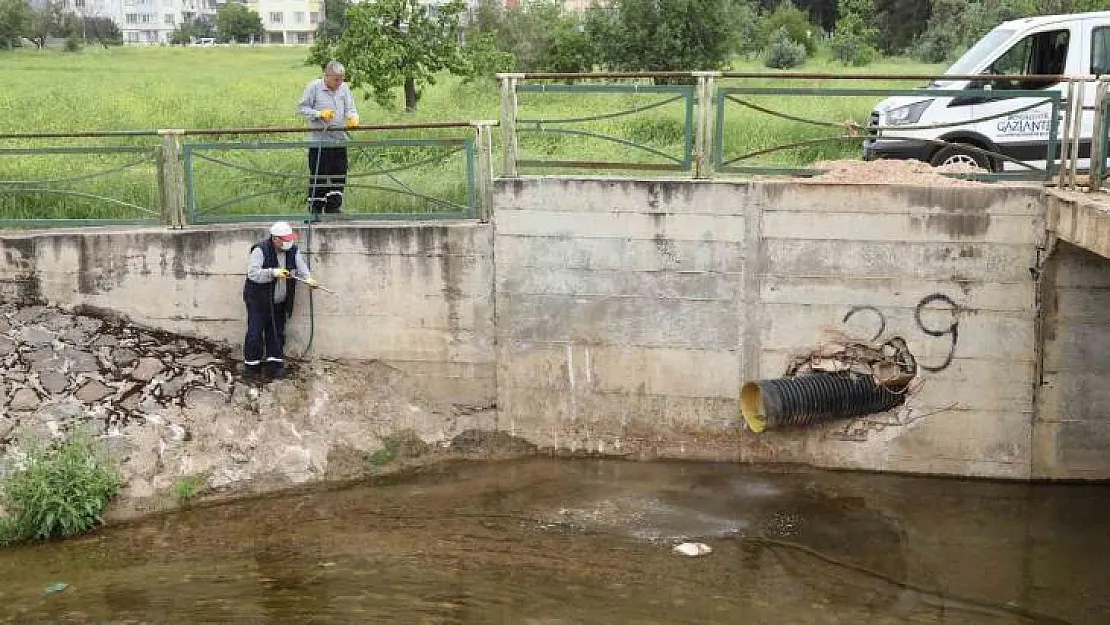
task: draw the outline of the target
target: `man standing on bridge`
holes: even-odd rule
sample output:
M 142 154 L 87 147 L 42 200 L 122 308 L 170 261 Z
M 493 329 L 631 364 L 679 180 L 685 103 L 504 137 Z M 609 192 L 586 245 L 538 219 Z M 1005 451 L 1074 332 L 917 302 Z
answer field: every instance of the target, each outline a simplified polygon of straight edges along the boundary
M 323 77 L 313 80 L 306 86 L 299 104 L 299 114 L 307 119 L 312 131 L 308 139 L 315 144 L 308 152 L 309 182 L 308 204 L 310 213 L 340 213 L 348 166 L 348 156 L 345 144 L 345 132 L 339 128 L 345 123 L 347 129 L 359 126 L 359 115 L 350 89 L 344 81 L 345 67 L 335 60 L 326 64 Z
M 276 222 L 270 229 L 270 237 L 254 244 L 251 248 L 243 296 L 247 311 L 247 329 L 244 347 L 244 378 L 257 379 L 261 377 L 263 359 L 265 355 L 265 371 L 271 378 L 280 378 L 284 372 L 285 322 L 292 314 L 295 292 L 295 280 L 303 281 L 311 288 L 316 288 L 316 283 L 305 260 L 295 244 L 297 236 L 288 222 Z

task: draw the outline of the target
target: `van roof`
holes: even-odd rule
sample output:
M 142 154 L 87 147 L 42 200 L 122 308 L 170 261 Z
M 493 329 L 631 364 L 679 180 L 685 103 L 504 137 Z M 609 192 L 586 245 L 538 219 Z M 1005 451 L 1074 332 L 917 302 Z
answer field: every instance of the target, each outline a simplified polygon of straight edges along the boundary
M 999 26 L 1011 28 L 1025 28 L 1033 26 L 1038 26 L 1055 23 L 1097 18 L 1105 18 L 1110 19 L 1110 11 L 1064 14 L 1028 17 L 1005 22 Z

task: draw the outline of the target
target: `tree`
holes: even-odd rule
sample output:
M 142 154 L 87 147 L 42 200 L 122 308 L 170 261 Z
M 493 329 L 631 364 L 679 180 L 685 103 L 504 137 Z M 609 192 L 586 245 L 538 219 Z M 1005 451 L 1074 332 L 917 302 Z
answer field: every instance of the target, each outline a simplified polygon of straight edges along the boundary
M 39 48 L 45 48 L 47 37 L 69 37 L 77 27 L 75 16 L 63 11 L 62 4 L 53 0 L 49 0 L 38 9 L 33 11 L 30 24 L 24 35 Z
M 468 61 L 460 45 L 461 19 L 464 8 L 462 0 L 453 0 L 432 10 L 417 0 L 378 0 L 372 3 L 360 3 L 352 6 L 346 11 L 347 26 L 335 41 L 320 40 L 313 46 L 308 62 L 321 66 L 332 58 L 346 65 L 347 77 L 353 86 L 367 88 L 381 105 L 390 106 L 393 88 L 403 87 L 406 111 L 415 110 L 424 86 L 435 82 L 436 74 L 444 70 L 463 77 L 469 73 Z
M 734 41 L 732 45 L 733 50 L 746 57 L 755 57 L 761 50 L 761 18 L 756 4 L 751 0 L 734 0 L 730 13 L 733 21 L 733 35 Z
M 29 31 L 32 20 L 32 11 L 26 0 L 0 0 L 0 45 L 10 49 L 19 43 L 22 37 Z
M 939 62 L 951 60 L 963 52 L 982 36 L 1001 22 L 1036 14 L 1039 10 L 1036 0 L 933 0 L 932 14 L 924 31 L 912 47 L 914 55 L 927 62 Z
M 215 38 L 217 34 L 216 31 L 216 26 L 211 17 L 206 15 L 202 15 L 195 18 L 187 20 L 178 26 L 172 34 L 170 40 L 171 44 L 185 45 L 197 39 L 206 38 Z
M 493 35 L 486 33 L 476 33 L 467 38 L 466 52 L 469 64 L 469 72 L 464 82 L 473 83 L 485 78 L 492 79 L 497 73 L 514 71 L 516 63 L 513 53 L 503 51 L 497 48 Z
M 765 48 L 772 43 L 772 35 L 781 29 L 785 30 L 791 40 L 804 46 L 809 57 L 815 52 L 818 38 L 816 34 L 817 29 L 808 19 L 805 13 L 788 3 L 784 3 L 761 21 L 761 48 Z
M 1071 13 L 1093 11 L 1110 10 L 1110 0 L 1038 0 L 1037 5 L 1037 14 L 1056 14 Z
M 525 72 L 540 71 L 573 72 L 590 70 L 597 60 L 591 41 L 580 24 L 578 16 L 565 12 L 562 5 L 549 0 L 538 0 L 503 9 L 499 2 L 480 2 L 472 25 L 468 32 L 490 37 L 497 48 L 514 56 L 516 70 Z
M 874 0 L 841 0 L 840 13 L 835 32 L 830 42 L 830 47 L 833 57 L 846 64 L 857 66 L 869 65 L 877 55 L 874 46 L 877 36 L 877 31 L 870 21 L 874 15 Z
M 793 40 L 785 28 L 779 28 L 771 37 L 771 41 L 764 55 L 764 65 L 771 68 L 782 69 L 788 69 L 802 65 L 806 59 L 806 51 L 804 45 Z
M 86 41 L 96 41 L 106 48 L 112 45 L 122 45 L 123 41 L 121 32 L 117 25 L 109 18 L 91 17 L 86 17 L 84 20 L 83 32 Z
M 229 2 L 218 10 L 216 19 L 217 29 L 220 38 L 225 41 L 237 41 L 248 42 L 254 40 L 261 39 L 264 32 L 260 16 L 256 12 L 237 2 Z
M 612 9 L 594 7 L 587 16 L 586 29 L 605 66 L 617 71 L 657 71 L 712 70 L 722 68 L 734 43 L 734 24 L 730 14 L 733 5 L 730 0 L 617 0 Z
M 878 32 L 877 42 L 881 50 L 888 54 L 899 54 L 905 52 L 924 31 L 927 24 L 932 15 L 932 3 L 919 0 L 875 0 L 875 9 L 873 24 Z
M 350 0 L 324 0 L 324 18 L 317 27 L 316 36 L 317 41 L 335 42 L 347 27 L 346 11 L 351 5 Z
M 564 22 L 561 6 L 549 0 L 536 0 L 506 9 L 503 14 L 503 23 L 497 34 L 498 47 L 515 55 L 518 71 L 543 71 L 542 66 L 556 31 Z
M 596 56 L 591 42 L 583 29 L 576 24 L 565 19 L 561 19 L 552 26 L 552 36 L 542 57 L 539 67 L 539 71 L 563 73 L 583 73 L 590 72 L 594 67 Z

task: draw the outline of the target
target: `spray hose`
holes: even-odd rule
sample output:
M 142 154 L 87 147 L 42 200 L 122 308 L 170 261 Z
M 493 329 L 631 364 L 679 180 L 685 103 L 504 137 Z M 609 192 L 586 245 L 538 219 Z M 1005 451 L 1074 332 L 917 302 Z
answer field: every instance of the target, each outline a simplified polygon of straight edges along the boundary
M 318 173 L 322 150 L 318 148 L 316 152 L 316 160 L 315 165 L 310 172 L 309 218 L 304 221 L 307 227 L 306 238 L 305 261 L 311 272 L 312 268 L 310 259 L 314 226 L 319 217 L 314 211 Z M 310 331 L 308 340 L 304 350 L 300 356 L 300 360 L 305 360 L 313 345 L 315 324 L 314 303 L 314 289 L 309 289 L 309 305 Z

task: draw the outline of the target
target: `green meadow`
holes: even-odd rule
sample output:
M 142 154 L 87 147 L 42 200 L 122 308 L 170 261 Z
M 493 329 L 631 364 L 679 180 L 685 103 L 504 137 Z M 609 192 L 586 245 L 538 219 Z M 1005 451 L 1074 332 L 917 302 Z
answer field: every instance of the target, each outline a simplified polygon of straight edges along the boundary
M 295 108 L 303 87 L 319 70 L 304 64 L 305 48 L 126 48 L 90 49 L 75 53 L 24 50 L 0 53 L 0 133 L 283 127 L 301 127 Z M 161 143 L 158 137 L 0 139 L 0 219 L 157 218 L 161 210 L 155 149 Z M 687 161 L 687 97 L 678 92 L 642 90 L 623 92 L 522 91 L 519 95 L 520 160 L 549 163 L 521 166 L 522 173 L 569 173 L 575 170 L 550 164 L 554 161 L 595 161 L 612 163 L 675 164 Z M 477 161 L 459 145 L 437 145 L 436 140 L 473 138 L 466 128 L 353 132 L 347 212 L 404 214 L 458 212 L 471 201 L 468 171 Z M 279 134 L 228 134 L 188 137 L 191 203 L 200 219 L 250 215 L 295 215 L 303 212 L 307 180 L 305 137 L 299 133 Z M 808 124 L 801 119 L 830 124 L 865 124 L 870 110 L 882 96 L 746 94 L 733 96 L 753 106 L 726 102 L 721 136 L 725 161 L 775 146 L 844 135 L 843 127 Z M 356 90 L 363 124 L 498 120 L 500 96 L 494 79 L 469 82 L 446 74 L 423 92 L 418 111 L 409 114 L 400 109 L 384 109 Z M 795 167 L 822 160 L 859 157 L 859 138 L 815 143 L 745 159 L 734 164 Z M 720 81 L 726 87 L 857 88 L 915 88 L 921 81 L 748 79 Z M 867 73 L 906 74 L 937 73 L 944 68 L 889 58 L 866 68 Z M 818 56 L 798 71 L 832 74 L 859 73 Z M 687 175 L 681 172 L 637 172 L 612 166 L 578 172 L 644 176 Z M 736 61 L 730 69 L 749 72 L 768 71 L 756 62 Z M 591 87 L 650 86 L 650 81 L 598 82 Z M 494 132 L 494 172 L 501 169 L 500 136 Z M 566 82 L 537 81 L 522 84 L 564 86 Z

